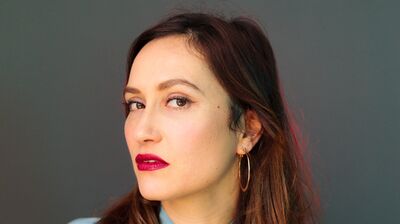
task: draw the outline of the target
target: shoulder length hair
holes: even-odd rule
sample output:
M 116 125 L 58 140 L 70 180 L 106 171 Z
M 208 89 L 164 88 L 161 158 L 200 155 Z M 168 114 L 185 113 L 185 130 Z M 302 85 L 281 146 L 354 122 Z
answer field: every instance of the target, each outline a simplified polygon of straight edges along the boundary
M 207 13 L 197 13 L 185 12 L 168 16 L 158 23 L 140 34 L 133 42 L 130 49 L 127 64 L 127 82 L 133 61 L 141 49 L 150 41 L 171 35 L 184 35 L 189 45 L 203 56 L 219 82 L 231 98 L 229 127 L 233 130 L 238 130 L 240 117 L 248 110 L 256 112 L 262 125 L 262 134 L 259 140 L 250 152 L 251 164 L 251 180 L 247 191 L 240 193 L 235 216 L 235 223 L 246 224 L 265 224 L 270 223 L 291 224 L 316 223 L 318 199 L 312 186 L 311 172 L 304 159 L 302 149 L 296 136 L 295 127 L 284 100 L 280 85 L 276 63 L 272 48 L 260 25 L 254 20 L 248 17 L 239 17 L 228 19 Z M 141 196 L 136 183 L 133 190 L 116 202 L 105 211 L 99 223 L 158 224 L 159 220 L 160 202 L 147 200 Z M 129 108 L 125 106 L 125 116 L 129 114 Z

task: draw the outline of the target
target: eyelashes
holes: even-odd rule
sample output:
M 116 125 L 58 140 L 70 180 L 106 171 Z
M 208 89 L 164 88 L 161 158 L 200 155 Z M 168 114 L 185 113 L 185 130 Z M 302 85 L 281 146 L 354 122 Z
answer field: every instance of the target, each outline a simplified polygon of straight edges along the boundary
M 177 97 L 172 97 L 167 100 L 167 103 L 172 102 L 170 101 L 176 100 L 175 102 L 177 103 L 178 107 L 176 108 L 184 108 L 190 105 L 190 103 L 192 103 L 192 101 L 190 101 L 187 97 L 179 96 L 175 96 Z
M 181 110 L 190 107 L 190 105 L 194 102 L 189 99 L 189 98 L 182 96 L 175 96 L 167 99 L 167 104 L 174 101 L 176 106 L 172 106 L 172 108 L 176 110 Z M 122 102 L 123 105 L 128 107 L 129 111 L 133 111 L 145 108 L 145 105 L 142 103 L 138 101 L 133 100 L 129 100 L 126 102 Z

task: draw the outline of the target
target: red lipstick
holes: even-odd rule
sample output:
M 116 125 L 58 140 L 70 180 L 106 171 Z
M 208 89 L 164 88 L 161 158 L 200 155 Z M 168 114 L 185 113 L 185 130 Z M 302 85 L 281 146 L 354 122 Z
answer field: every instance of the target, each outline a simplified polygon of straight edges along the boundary
M 161 158 L 155 155 L 151 154 L 138 154 L 135 159 L 137 166 L 138 169 L 142 171 L 152 171 L 164 168 L 170 165 Z

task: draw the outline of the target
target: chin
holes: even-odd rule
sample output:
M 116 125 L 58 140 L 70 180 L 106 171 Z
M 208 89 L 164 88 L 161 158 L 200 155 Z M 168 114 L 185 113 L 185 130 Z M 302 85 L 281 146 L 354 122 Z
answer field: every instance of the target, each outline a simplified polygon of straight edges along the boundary
M 159 184 L 149 182 L 145 183 L 140 181 L 138 181 L 138 185 L 140 193 L 142 196 L 144 198 L 148 200 L 155 201 L 160 201 L 165 200 L 169 198 L 169 195 L 167 189 L 166 189 Z

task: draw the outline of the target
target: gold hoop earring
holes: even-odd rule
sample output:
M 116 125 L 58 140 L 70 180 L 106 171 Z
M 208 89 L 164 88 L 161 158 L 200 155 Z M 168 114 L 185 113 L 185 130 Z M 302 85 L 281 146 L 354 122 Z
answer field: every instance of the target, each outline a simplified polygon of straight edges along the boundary
M 245 150 L 245 154 L 247 158 L 247 164 L 248 168 L 247 177 L 247 181 L 245 187 L 242 186 L 241 177 L 241 161 L 243 157 L 243 154 L 240 155 L 239 164 L 239 183 L 240 187 L 243 192 L 246 192 L 248 188 L 250 180 L 250 172 L 251 168 L 250 163 L 250 159 L 246 149 Z

